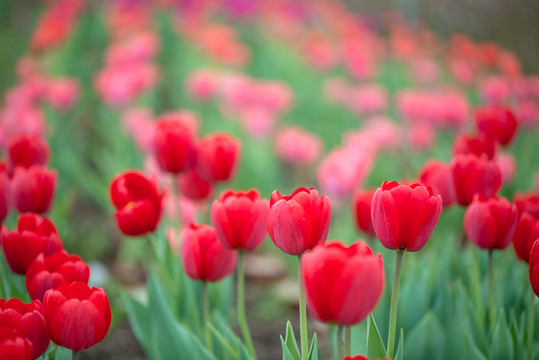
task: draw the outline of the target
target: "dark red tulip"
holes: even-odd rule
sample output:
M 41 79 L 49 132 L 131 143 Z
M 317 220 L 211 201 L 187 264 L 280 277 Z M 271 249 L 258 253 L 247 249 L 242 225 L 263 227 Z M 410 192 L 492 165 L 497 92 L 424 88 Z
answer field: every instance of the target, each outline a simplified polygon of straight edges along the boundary
M 535 193 L 517 193 L 514 197 L 514 202 L 517 207 L 520 216 L 524 211 L 528 213 L 534 217 L 539 219 L 539 194 Z
M 476 110 L 475 119 L 478 131 L 497 140 L 502 145 L 506 145 L 510 143 L 514 137 L 517 129 L 518 123 L 512 111 L 508 108 L 500 106 L 488 106 Z
M 450 206 L 453 202 L 452 183 L 451 185 L 452 179 L 449 164 L 436 160 L 429 160 L 419 172 L 418 177 L 421 184 L 432 187 L 434 192 L 442 197 L 442 203 L 444 207 Z
M 500 170 L 497 164 L 493 161 L 488 160 L 485 156 L 478 157 L 471 154 L 459 154 L 453 158 L 450 165 L 452 180 L 452 188 L 456 201 L 461 205 L 465 206 L 470 204 L 473 200 L 475 194 L 479 194 L 486 198 L 495 196 L 502 184 L 502 178 Z
M 15 168 L 14 174 L 11 181 L 12 201 L 13 206 L 20 212 L 32 212 L 42 214 L 48 211 L 52 201 L 56 183 L 56 172 L 40 165 L 34 165 L 27 169 L 20 167 Z
M 112 181 L 110 187 L 110 195 L 111 201 L 116 209 L 115 215 L 118 228 L 126 235 L 133 236 L 137 236 L 152 232 L 155 230 L 161 218 L 164 193 L 159 193 L 156 183 L 146 177 L 143 173 L 134 170 L 130 170 L 117 175 Z
M 33 346 L 30 340 L 18 334 L 18 332 L 2 325 L 0 325 L 0 360 L 30 360 L 34 359 L 33 354 L 34 353 Z
M 505 249 L 512 240 L 517 220 L 517 208 L 505 198 L 501 197 L 494 197 L 487 199 L 477 194 L 466 211 L 464 218 L 464 227 L 468 239 L 481 248 L 489 250 L 498 249 Z
M 196 122 L 191 114 L 186 112 L 179 112 L 162 116 L 155 125 L 154 153 L 158 163 L 163 171 L 176 174 L 185 171 L 193 163 L 195 155 Z
M 385 247 L 392 250 L 407 251 L 418 251 L 426 244 L 439 219 L 442 209 L 442 200 L 440 195 L 436 195 L 430 186 L 425 186 L 417 183 L 410 185 L 400 185 L 395 181 L 386 181 L 375 192 L 372 203 L 372 218 L 374 229 L 378 238 Z
M 531 250 L 529 258 L 529 275 L 531 284 L 534 292 L 539 298 L 539 238 L 534 243 Z
M 494 140 L 490 137 L 484 134 L 473 135 L 467 134 L 461 134 L 456 137 L 453 143 L 453 155 L 462 154 L 472 154 L 478 156 L 485 154 L 489 159 L 493 159 L 496 151 L 496 144 Z
M 181 256 L 184 268 L 188 276 L 195 280 L 214 282 L 218 281 L 231 274 L 234 270 L 236 263 L 236 252 L 225 248 L 219 240 L 215 231 L 212 227 L 204 224 L 191 224 L 183 231 L 181 249 Z
M 43 303 L 45 322 L 52 341 L 58 345 L 65 347 L 73 351 L 80 351 L 88 348 L 103 340 L 109 330 L 111 322 L 111 311 L 108 299 L 103 289 L 91 288 L 84 282 L 75 282 L 71 284 L 64 282 L 54 290 L 50 290 L 45 294 Z
M 288 196 L 282 196 L 280 192 L 276 190 L 272 193 L 270 201 L 270 211 L 267 218 L 267 227 L 269 235 L 276 246 L 284 252 L 291 255 L 301 255 L 306 251 L 312 249 L 317 245 L 325 242 L 328 234 L 331 217 L 331 209 L 330 200 L 323 194 L 320 198 L 317 190 L 312 188 L 309 190 L 303 187 L 298 189 Z
M 385 278 L 382 255 L 374 255 L 369 247 L 361 241 L 355 243 L 349 247 L 337 241 L 332 241 L 317 246 L 302 257 L 301 266 L 302 281 L 304 285 L 308 309 L 313 316 L 320 321 L 345 326 L 355 325 L 365 319 L 368 314 L 373 311 L 380 299 L 384 289 Z
M 43 308 L 42 304 L 38 299 L 26 304 L 16 298 L 12 298 L 7 301 L 4 299 L 0 299 L 0 326 L 5 326 L 15 331 L 21 336 L 27 339 L 32 343 L 33 353 L 32 359 L 36 359 L 46 351 L 50 343 L 50 339 L 45 325 L 45 321 L 43 315 Z
M 181 192 L 184 196 L 192 200 L 203 200 L 208 199 L 212 195 L 213 189 L 213 184 L 203 179 L 198 173 L 195 169 L 191 169 L 186 172 L 182 174 L 178 177 L 178 185 Z
M 59 251 L 50 256 L 38 255 L 29 267 L 26 276 L 26 288 L 29 294 L 32 299 L 37 299 L 42 301 L 43 297 L 47 290 L 54 289 L 63 282 L 71 283 L 77 281 L 81 281 L 87 283 L 89 278 L 90 272 L 89 266 L 77 255 L 70 255 L 65 251 Z
M 8 215 L 10 208 L 9 194 L 10 188 L 9 179 L 6 173 L 0 172 L 0 225 Z
M 47 162 L 49 154 L 49 149 L 47 143 L 38 135 L 20 134 L 15 136 L 9 141 L 7 150 L 9 157 L 9 163 L 12 170 L 17 166 L 29 168 L 33 165 L 43 165 Z
M 18 221 L 17 229 L 8 232 L 5 226 L 2 230 L 2 240 L 1 244 L 6 262 L 12 271 L 18 274 L 26 274 L 28 268 L 34 259 L 41 253 L 49 256 L 63 248 L 62 242 L 52 222 L 48 219 L 35 214 L 21 214 Z
M 512 240 L 514 249 L 519 259 L 528 262 L 531 248 L 536 239 L 539 238 L 539 220 L 531 215 L 527 212 L 523 212 L 520 216 L 517 222 L 514 234 Z
M 213 133 L 199 140 L 196 145 L 196 168 L 201 177 L 209 182 L 229 180 L 233 175 L 240 159 L 241 147 L 241 143 L 236 139 L 226 133 Z
M 360 190 L 355 193 L 353 200 L 353 209 L 355 217 L 357 227 L 366 234 L 371 237 L 373 237 L 376 235 L 372 224 L 371 212 L 371 208 L 372 200 L 375 190 L 376 189 L 368 189 L 366 190 Z
M 226 248 L 233 249 L 253 250 L 260 245 L 266 236 L 267 232 L 266 227 L 266 218 L 269 211 L 268 200 L 260 198 L 259 192 L 255 189 L 251 189 L 247 192 L 241 191 L 227 190 L 220 194 L 219 199 L 213 202 L 211 210 L 211 216 L 214 227 L 218 237 Z

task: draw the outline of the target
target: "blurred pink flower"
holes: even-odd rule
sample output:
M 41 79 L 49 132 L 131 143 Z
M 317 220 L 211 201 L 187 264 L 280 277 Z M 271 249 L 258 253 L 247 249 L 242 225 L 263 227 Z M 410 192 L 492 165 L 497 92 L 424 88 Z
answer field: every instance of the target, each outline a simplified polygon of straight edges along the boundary
M 45 86 L 44 99 L 51 104 L 52 107 L 59 111 L 64 111 L 70 109 L 78 99 L 80 91 L 80 84 L 77 79 L 68 77 L 62 77 L 60 78 L 52 78 L 48 80 Z
M 211 69 L 199 69 L 194 71 L 188 75 L 185 84 L 185 89 L 188 95 L 192 98 L 198 101 L 205 101 L 209 100 L 217 95 L 219 88 L 220 83 L 220 79 L 219 74 L 215 71 Z
M 432 83 L 440 79 L 440 69 L 438 63 L 433 59 L 424 57 L 422 58 L 413 59 L 411 63 L 411 67 L 413 75 L 416 80 L 421 83 Z
M 355 147 L 343 148 L 337 148 L 331 151 L 323 160 L 318 169 L 317 173 L 318 181 L 324 193 L 337 201 L 351 197 L 357 187 L 361 186 L 363 182 L 370 173 L 376 157 L 376 150 L 367 144 L 364 146 L 360 146 L 361 150 Z
M 282 127 L 277 133 L 275 139 L 275 145 L 276 153 L 279 159 L 284 162 L 292 165 L 303 166 L 310 166 L 319 158 L 323 150 L 323 142 L 318 136 L 300 127 L 294 127 Z
M 411 124 L 407 129 L 408 140 L 409 144 L 412 148 L 420 151 L 424 151 L 429 149 L 435 144 L 437 135 L 435 128 L 431 125 L 427 123 L 418 123 L 414 124 Z
M 156 85 L 159 77 L 159 70 L 155 65 L 147 63 L 135 63 L 118 66 L 107 67 L 100 71 L 96 78 L 95 85 L 97 91 L 107 105 L 114 107 L 121 107 L 126 105 L 131 102 L 144 91 L 151 89 Z
M 510 91 L 509 84 L 505 78 L 498 76 L 490 76 L 481 80 L 479 84 L 480 92 L 482 97 L 487 104 L 498 105 L 504 103 L 507 99 L 509 95 Z
M 388 95 L 387 91 L 383 86 L 376 84 L 370 84 L 352 88 L 349 93 L 347 104 L 351 110 L 360 115 L 370 114 L 385 111 L 388 104 Z
M 350 87 L 344 79 L 336 77 L 331 77 L 325 81 L 324 88 L 324 92 L 327 99 L 331 102 L 337 104 L 345 104 L 347 101 L 349 95 Z
M 402 130 L 400 126 L 389 118 L 382 115 L 374 116 L 367 119 L 363 131 L 369 139 L 375 143 L 377 147 L 388 150 L 392 150 L 400 146 L 402 139 Z
M 105 56 L 105 63 L 109 66 L 127 64 L 135 62 L 144 62 L 153 59 L 159 51 L 160 47 L 160 41 L 158 35 L 150 31 L 143 31 L 129 37 L 127 40 L 111 44 L 107 49 Z
M 243 111 L 240 115 L 240 121 L 248 135 L 256 139 L 267 138 L 277 122 L 277 119 L 274 114 L 262 107 L 253 107 Z
M 124 131 L 133 138 L 134 141 L 138 148 L 143 152 L 150 152 L 152 149 L 155 129 L 154 126 L 154 116 L 153 112 L 150 108 L 140 107 L 132 107 L 123 112 L 121 118 L 121 123 Z
M 450 58 L 449 61 L 449 68 L 453 77 L 454 78 L 461 83 L 466 85 L 470 85 L 474 81 L 476 72 L 475 68 L 472 64 L 471 60 L 467 60 L 459 58 Z
M 515 110 L 515 116 L 521 125 L 531 127 L 536 125 L 539 121 L 539 100 L 530 98 L 517 99 Z
M 502 152 L 498 152 L 494 158 L 494 160 L 500 169 L 502 177 L 503 184 L 507 185 L 507 184 L 511 183 L 514 178 L 516 171 L 516 165 L 517 167 L 516 161 L 513 155 L 509 153 Z

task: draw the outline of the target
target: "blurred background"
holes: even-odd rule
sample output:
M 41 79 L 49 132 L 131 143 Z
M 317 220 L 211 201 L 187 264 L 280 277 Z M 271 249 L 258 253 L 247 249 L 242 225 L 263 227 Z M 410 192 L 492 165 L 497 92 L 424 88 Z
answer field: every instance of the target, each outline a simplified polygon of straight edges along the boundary
M 14 124 L 39 123 L 52 148 L 50 165 L 59 175 L 51 216 L 68 250 L 91 263 L 95 282 L 107 286 L 115 299 L 118 286 L 136 291 L 144 284 L 147 275 L 145 246 L 139 241 L 125 238 L 117 231 L 108 197 L 109 182 L 118 172 L 131 168 L 142 169 L 157 176 L 164 187 L 171 182 L 157 170 L 148 146 L 152 123 L 163 113 L 179 110 L 193 111 L 199 119 L 199 136 L 223 130 L 242 140 L 243 151 L 237 174 L 230 183 L 217 184 L 207 196 L 185 194 L 181 204 L 184 220 L 209 221 L 208 208 L 212 201 L 224 188 L 244 189 L 257 188 L 266 199 L 275 188 L 288 195 L 298 186 L 315 187 L 331 197 L 333 210 L 330 237 L 350 242 L 364 235 L 355 223 L 351 199 L 358 188 L 377 188 L 383 180 L 414 180 L 427 159 L 451 160 L 451 144 L 456 134 L 472 131 L 474 107 L 485 104 L 505 104 L 514 107 L 524 131 L 498 161 L 505 170 L 502 194 L 510 198 L 518 191 L 533 190 L 538 163 L 539 75 L 539 1 L 530 0 L 506 1 L 499 0 L 289 1 L 258 0 L 186 1 L 163 0 L 67 1 L 59 11 L 61 1 L 22 1 L 0 0 L 0 92 L 2 96 L 0 146 L 4 150 Z M 284 333 L 286 319 L 296 320 L 297 284 L 294 275 L 295 259 L 283 257 L 269 240 L 248 260 L 250 317 L 261 360 L 281 357 L 279 334 Z M 129 329 L 120 300 L 115 305 L 115 327 L 106 341 L 89 351 L 83 358 L 144 358 Z M 433 255 L 442 250 L 440 242 L 452 240 L 457 245 L 463 234 L 453 225 L 461 220 L 464 209 L 449 208 L 433 236 Z M 42 106 L 23 111 L 15 105 L 19 89 L 34 86 L 36 72 L 49 89 Z M 323 355 L 329 352 L 327 328 L 313 324 L 321 334 Z M 422 319 L 419 313 L 406 324 L 412 329 Z M 178 243 L 178 234 L 167 234 L 172 247 Z M 17 222 L 14 212 L 5 223 L 11 228 Z M 379 244 L 371 243 L 375 250 L 387 255 Z M 389 303 L 387 291 L 382 305 Z

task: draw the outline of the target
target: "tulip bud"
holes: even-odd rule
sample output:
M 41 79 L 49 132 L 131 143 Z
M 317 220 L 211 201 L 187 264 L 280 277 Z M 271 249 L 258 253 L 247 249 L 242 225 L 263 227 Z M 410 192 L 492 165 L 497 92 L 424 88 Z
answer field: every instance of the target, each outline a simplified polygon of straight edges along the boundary
M 453 155 L 462 154 L 472 154 L 478 156 L 485 154 L 489 159 L 493 159 L 496 149 L 496 144 L 492 138 L 488 136 L 483 134 L 473 135 L 461 134 L 454 139 L 453 146 Z
M 15 168 L 14 175 L 11 181 L 12 200 L 15 208 L 20 212 L 32 212 L 40 214 L 48 212 L 51 203 L 56 183 L 56 172 L 40 165 L 34 165 L 27 169 L 20 167 Z
M 229 180 L 234 174 L 240 159 L 241 149 L 241 143 L 236 139 L 225 133 L 214 133 L 199 140 L 196 145 L 196 168 L 199 175 L 208 182 L 221 181 Z
M 432 187 L 433 191 L 441 196 L 443 205 L 445 207 L 449 206 L 454 202 L 452 191 L 452 179 L 449 165 L 440 161 L 432 160 L 425 164 L 423 168 L 419 172 L 418 178 L 422 184 Z
M 517 220 L 517 213 L 516 206 L 512 205 L 508 200 L 502 197 L 495 197 L 486 199 L 478 195 L 476 195 L 473 201 L 468 208 L 464 217 L 464 226 L 467 237 L 480 248 L 489 250 L 498 249 L 505 249 L 510 243 L 514 233 Z
M 160 220 L 162 212 L 162 202 L 164 194 L 158 192 L 157 185 L 152 181 L 145 177 L 141 172 L 130 170 L 117 175 L 112 181 L 110 187 L 110 195 L 111 201 L 116 209 L 115 215 L 117 224 L 119 228 L 125 235 L 132 236 L 137 236 L 152 232 L 155 230 Z
M 90 273 L 90 268 L 78 255 L 70 255 L 65 251 L 59 251 L 50 256 L 38 255 L 36 259 L 32 262 L 28 269 L 25 282 L 27 291 L 32 299 L 37 299 L 42 301 L 43 297 L 47 290 L 54 289 L 63 282 L 71 283 L 77 281 L 88 282 Z
M 317 190 L 312 188 L 309 190 L 303 187 L 296 189 L 290 196 L 283 196 L 280 192 L 276 190 L 272 193 L 270 203 L 270 210 L 266 222 L 269 235 L 276 246 L 284 252 L 291 255 L 301 255 L 306 251 L 312 249 L 317 245 L 325 242 L 328 234 L 331 216 L 331 207 L 329 199 L 323 194 L 320 198 Z
M 38 255 L 42 253 L 46 256 L 52 255 L 63 248 L 62 242 L 52 222 L 48 219 L 35 214 L 23 214 L 19 217 L 17 229 L 8 232 L 6 226 L 2 230 L 2 240 L 1 244 L 6 262 L 12 271 L 18 274 L 26 274 L 29 266 Z
M 345 326 L 355 325 L 365 319 L 368 314 L 373 311 L 380 299 L 384 289 L 385 277 L 381 255 L 374 255 L 369 247 L 361 241 L 347 247 L 336 240 L 316 246 L 311 252 L 304 255 L 301 260 L 301 267 L 302 281 L 304 285 L 308 309 L 313 316 L 320 321 Z
M 512 111 L 508 108 L 500 106 L 490 106 L 477 109 L 475 116 L 476 125 L 479 131 L 497 140 L 502 145 L 506 145 L 510 143 L 514 137 L 517 129 L 518 123 Z
M 91 288 L 83 282 L 75 282 L 71 284 L 64 282 L 54 290 L 50 290 L 45 294 L 43 303 L 46 326 L 52 341 L 58 345 L 65 347 L 73 351 L 80 351 L 89 348 L 104 339 L 110 327 L 111 321 L 111 311 L 108 299 L 103 289 Z
M 43 308 L 42 303 L 38 300 L 25 304 L 20 300 L 16 298 L 12 298 L 8 300 L 4 299 L 0 299 L 0 323 L 2 327 L 6 327 L 14 331 L 21 336 L 29 340 L 32 345 L 33 354 L 31 359 L 36 359 L 46 351 L 50 343 L 50 339 L 45 325 L 45 321 L 43 315 Z M 0 344 L 0 360 L 4 353 Z M 17 356 L 9 359 L 19 359 Z
M 12 170 L 17 166 L 20 166 L 25 168 L 29 168 L 33 165 L 43 165 L 47 162 L 49 155 L 49 148 L 46 142 L 38 135 L 31 135 L 23 133 L 13 137 L 9 142 L 7 151 L 9 155 L 9 163 Z
M 0 327 L 0 360 L 10 360 L 14 359 L 21 360 L 30 360 L 34 359 L 33 355 L 34 353 L 33 346 L 30 340 L 25 337 L 20 335 L 14 330 L 10 329 L 6 327 Z
M 183 238 L 181 246 L 181 256 L 184 268 L 188 276 L 194 280 L 216 282 L 229 275 L 233 272 L 236 264 L 236 252 L 225 248 L 219 240 L 215 231 L 212 227 L 202 224 L 198 225 L 194 224 L 190 224 L 190 226 L 183 231 Z
M 531 215 L 527 212 L 523 212 L 520 216 L 517 222 L 514 234 L 512 240 L 514 249 L 516 254 L 517 254 L 518 258 L 526 262 L 529 262 L 529 259 L 531 248 L 536 239 L 539 238 L 539 220 Z
M 375 192 L 372 202 L 372 216 L 373 226 L 377 236 L 385 247 L 392 250 L 407 251 L 418 251 L 426 244 L 439 219 L 442 209 L 442 200 L 440 195 L 435 195 L 431 187 L 415 183 L 411 185 L 400 185 L 395 181 L 385 181 Z
M 529 258 L 529 275 L 531 284 L 534 292 L 539 298 L 539 238 L 534 243 L 531 250 Z
M 196 127 L 193 115 L 182 112 L 180 113 L 169 114 L 160 118 L 156 124 L 155 128 L 154 149 L 154 153 L 158 163 L 163 171 L 171 173 L 179 173 L 184 171 L 192 164 L 195 154 L 195 147 Z
M 469 205 L 472 201 L 475 194 L 479 194 L 486 198 L 494 197 L 502 185 L 502 176 L 498 165 L 494 162 L 487 159 L 486 156 L 479 157 L 469 154 L 468 155 L 460 154 L 453 158 L 450 165 L 452 180 L 452 188 L 455 198 L 460 205 Z
M 356 192 L 353 199 L 353 209 L 355 216 L 356 224 L 360 230 L 372 238 L 376 235 L 372 224 L 371 210 L 372 200 L 375 190 L 371 189 L 369 190 L 361 190 Z
M 253 250 L 259 246 L 266 236 L 267 232 L 266 227 L 266 218 L 269 210 L 268 201 L 260 198 L 259 192 L 254 188 L 246 192 L 240 191 L 227 190 L 220 194 L 219 199 L 213 202 L 211 210 L 211 218 L 218 237 L 226 248 L 233 249 Z

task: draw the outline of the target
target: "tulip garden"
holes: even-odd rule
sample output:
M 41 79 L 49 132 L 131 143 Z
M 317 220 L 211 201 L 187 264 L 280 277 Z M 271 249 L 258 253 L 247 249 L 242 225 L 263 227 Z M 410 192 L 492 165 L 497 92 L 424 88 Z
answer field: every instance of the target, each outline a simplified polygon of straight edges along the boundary
M 0 360 L 35 359 L 271 359 L 298 360 L 539 359 L 539 160 L 539 76 L 528 73 L 515 53 L 494 42 L 461 33 L 442 35 L 398 12 L 362 14 L 335 0 L 297 1 L 47 0 L 24 7 L 18 2 L 1 2 L 0 168 Z

